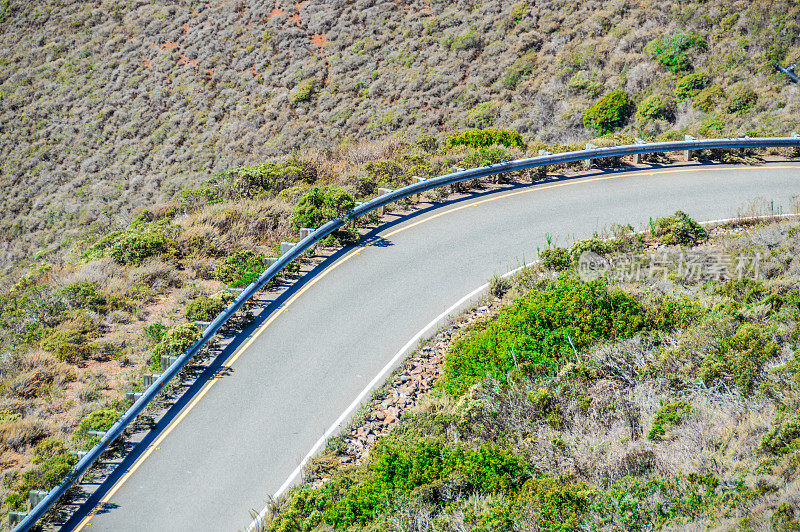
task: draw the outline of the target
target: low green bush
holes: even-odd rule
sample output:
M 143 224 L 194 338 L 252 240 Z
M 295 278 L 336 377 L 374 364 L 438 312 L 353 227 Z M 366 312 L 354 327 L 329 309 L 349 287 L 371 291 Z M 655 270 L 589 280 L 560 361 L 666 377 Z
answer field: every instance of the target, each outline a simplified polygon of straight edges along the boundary
M 95 281 L 80 281 L 69 284 L 60 291 L 70 307 L 76 309 L 85 309 L 92 310 L 99 313 L 104 313 L 108 310 L 107 307 L 108 302 L 106 296 L 99 290 L 99 284 Z
M 758 100 L 758 94 L 750 87 L 743 85 L 738 85 L 728 92 L 725 108 L 730 113 L 742 114 L 754 107 Z
M 59 360 L 70 363 L 75 363 L 89 358 L 92 354 L 92 350 L 89 344 L 89 340 L 86 333 L 82 331 L 71 329 L 54 329 L 44 336 L 40 343 L 41 348 L 54 354 Z
M 298 84 L 292 92 L 290 98 L 292 103 L 296 105 L 301 103 L 310 101 L 316 92 L 318 84 L 318 80 L 312 77 Z
M 293 156 L 286 161 L 270 162 L 254 165 L 235 168 L 216 175 L 207 181 L 207 185 L 213 188 L 215 197 L 229 199 L 237 199 L 258 197 L 262 195 L 275 196 L 292 187 L 313 184 L 318 176 L 318 168 L 313 164 Z
M 701 35 L 694 33 L 681 33 L 674 35 L 655 39 L 649 42 L 645 47 L 645 52 L 649 54 L 652 58 L 662 66 L 672 71 L 675 75 L 679 75 L 692 69 L 692 65 L 686 52 L 694 48 L 704 51 L 707 47 L 707 42 Z
M 188 304 L 185 311 L 185 317 L 189 322 L 200 321 L 210 321 L 217 317 L 221 311 L 225 309 L 226 305 L 225 301 L 218 297 L 200 296 Z
M 761 449 L 775 455 L 781 455 L 787 453 L 795 442 L 800 438 L 800 413 L 791 414 L 786 412 L 782 412 L 776 415 L 775 425 L 762 437 L 761 444 Z
M 266 269 L 264 263 L 264 254 L 258 253 L 251 250 L 240 250 L 232 253 L 226 257 L 214 272 L 214 278 L 223 282 L 230 283 L 230 286 L 236 288 L 246 287 L 259 277 L 262 272 Z
M 511 90 L 515 90 L 520 81 L 525 77 L 533 73 L 536 66 L 537 56 L 535 52 L 528 52 L 517 60 L 510 66 L 506 70 L 502 78 L 502 86 L 506 89 Z
M 706 355 L 701 364 L 698 374 L 707 383 L 720 379 L 730 380 L 738 386 L 741 394 L 748 397 L 752 392 L 756 382 L 763 372 L 764 364 L 775 357 L 779 351 L 779 347 L 771 341 L 770 333 L 751 323 L 745 323 L 739 327 L 734 335 L 725 340 L 719 352 L 713 352 Z
M 495 101 L 487 101 L 475 105 L 467 114 L 467 125 L 479 128 L 487 128 L 492 126 L 499 115 L 501 104 Z
M 662 403 L 654 418 L 652 427 L 648 435 L 648 439 L 653 440 L 657 440 L 666 434 L 666 429 L 682 422 L 693 410 L 691 404 L 686 401 L 678 401 L 670 403 Z
M 11 501 L 17 509 L 21 498 L 23 507 L 27 501 L 28 495 L 31 490 L 48 490 L 57 485 L 72 469 L 77 460 L 67 449 L 62 441 L 54 438 L 47 438 L 37 444 L 32 462 L 36 465 L 22 475 L 18 497 L 13 497 Z M 9 498 L 5 502 L 9 505 Z
M 682 77 L 677 83 L 675 89 L 675 95 L 679 101 L 681 101 L 695 97 L 708 85 L 710 78 L 706 72 L 696 72 Z
M 114 409 L 108 408 L 102 408 L 91 413 L 84 417 L 81 421 L 78 428 L 75 433 L 76 437 L 83 439 L 92 438 L 88 435 L 88 431 L 106 431 L 112 427 L 120 417 L 120 413 Z
M 153 344 L 157 344 L 161 340 L 168 329 L 169 328 L 161 323 L 157 322 L 152 324 L 145 326 L 143 330 L 143 335 L 147 341 Z
M 201 330 L 192 324 L 182 324 L 169 329 L 158 343 L 153 347 L 151 358 L 151 364 L 153 368 L 161 368 L 161 356 L 176 356 L 181 354 L 194 344 L 201 334 Z
M 292 224 L 295 229 L 306 228 L 316 228 L 354 208 L 355 202 L 352 196 L 339 187 L 333 186 L 329 187 L 313 187 L 304 195 L 293 209 Z
M 568 250 L 562 247 L 555 247 L 540 251 L 540 258 L 541 264 L 544 268 L 556 271 L 562 271 L 568 269 L 572 264 L 572 258 Z
M 500 312 L 494 320 L 483 329 L 474 331 L 456 340 L 445 359 L 443 376 L 437 385 L 452 396 L 460 396 L 472 385 L 491 374 L 501 382 L 507 382 L 507 374 L 518 364 L 529 363 L 533 373 L 542 375 L 555 374 L 566 361 L 573 360 L 575 356 L 569 340 L 579 351 L 602 339 L 612 339 L 628 337 L 646 326 L 643 308 L 630 296 L 618 290 L 609 290 L 603 280 L 583 283 L 575 278 L 564 276 L 543 289 L 533 291 L 520 298 L 510 307 Z
M 472 129 L 451 135 L 446 138 L 447 147 L 466 146 L 474 148 L 489 148 L 496 145 L 500 145 L 512 148 L 526 149 L 526 145 L 520 133 L 516 131 L 507 129 L 487 129 Z
M 668 120 L 672 120 L 675 112 L 675 101 L 671 98 L 658 95 L 651 95 L 638 104 L 636 115 L 637 121 L 642 122 L 659 119 Z
M 718 102 L 724 99 L 725 94 L 723 90 L 719 85 L 713 84 L 701 90 L 693 99 L 693 107 L 699 110 L 707 112 L 714 110 Z
M 654 235 L 657 240 L 666 245 L 685 245 L 692 246 L 705 241 L 708 237 L 706 230 L 682 211 L 676 211 L 675 215 L 660 218 L 656 220 L 654 230 Z
M 611 92 L 604 96 L 592 105 L 584 114 L 583 121 L 585 127 L 593 130 L 599 135 L 604 135 L 623 127 L 633 112 L 635 107 L 633 103 L 624 91 L 619 90 Z

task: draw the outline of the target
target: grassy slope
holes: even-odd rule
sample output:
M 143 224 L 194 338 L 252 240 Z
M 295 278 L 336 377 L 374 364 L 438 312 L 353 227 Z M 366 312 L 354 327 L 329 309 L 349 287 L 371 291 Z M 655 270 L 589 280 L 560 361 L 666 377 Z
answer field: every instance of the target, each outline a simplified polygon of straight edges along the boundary
M 311 485 L 297 488 L 282 500 L 268 530 L 533 530 L 616 529 L 645 530 L 666 526 L 753 530 L 795 530 L 799 525 L 797 471 L 799 438 L 797 400 L 800 285 L 797 278 L 798 224 L 785 222 L 722 232 L 701 249 L 726 252 L 734 257 L 762 253 L 765 280 L 718 283 L 647 281 L 622 285 L 621 293 L 597 283 L 579 284 L 568 274 L 558 279 L 532 270 L 518 278 L 505 309 L 486 323 L 473 326 L 450 346 L 438 393 L 431 396 L 374 445 L 367 460 L 358 467 L 337 465 L 336 451 L 330 448 L 309 470 Z M 641 247 L 635 238 L 622 245 L 629 250 Z M 578 350 L 574 355 L 565 338 L 572 338 Z M 511 345 L 516 347 L 516 360 L 507 355 Z
M 800 96 L 769 68 L 766 57 L 795 61 L 800 58 L 797 2 L 771 0 L 756 7 L 745 1 L 682 2 L 545 2 L 402 1 L 250 2 L 231 0 L 211 4 L 108 0 L 90 4 L 70 0 L 35 4 L 12 0 L 0 3 L 0 186 L 4 207 L 0 220 L 0 265 L 4 268 L 43 249 L 68 249 L 88 227 L 98 233 L 125 226 L 134 210 L 171 198 L 186 184 L 194 185 L 217 171 L 262 160 L 297 147 L 334 148 L 353 139 L 379 138 L 396 131 L 442 132 L 468 126 L 503 125 L 545 142 L 569 142 L 591 138 L 582 123 L 583 112 L 600 96 L 615 89 L 627 90 L 635 104 L 652 95 L 672 96 L 678 78 L 644 51 L 651 39 L 693 31 L 705 38 L 708 50 L 688 50 L 689 70 L 703 71 L 726 93 L 705 114 L 686 101 L 634 127 L 645 137 L 671 129 L 714 136 L 749 131 L 780 135 L 798 127 Z M 740 83 L 756 90 L 758 100 L 741 114 L 726 110 Z

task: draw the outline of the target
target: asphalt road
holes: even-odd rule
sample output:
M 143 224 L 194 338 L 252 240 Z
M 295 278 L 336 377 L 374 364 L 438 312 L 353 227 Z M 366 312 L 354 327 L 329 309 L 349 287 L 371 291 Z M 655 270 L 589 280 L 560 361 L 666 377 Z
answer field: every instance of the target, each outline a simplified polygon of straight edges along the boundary
M 753 167 L 691 166 L 596 174 L 480 195 L 425 210 L 382 228 L 373 244 L 327 271 L 318 281 L 240 348 L 230 371 L 207 390 L 192 408 L 185 408 L 167 429 L 168 433 L 120 486 L 118 482 L 108 504 L 89 520 L 91 531 L 238 530 L 248 526 L 252 511 L 260 512 L 268 496 L 279 488 L 316 441 L 390 359 L 415 334 L 451 304 L 485 282 L 493 273 L 503 273 L 537 257 L 537 248 L 545 248 L 548 236 L 562 246 L 608 227 L 613 223 L 629 223 L 644 230 L 649 220 L 681 209 L 700 220 L 726 218 L 745 210 L 757 198 L 788 210 L 796 204 L 800 188 L 800 163 L 783 163 Z M 75 529 L 77 518 L 66 529 Z

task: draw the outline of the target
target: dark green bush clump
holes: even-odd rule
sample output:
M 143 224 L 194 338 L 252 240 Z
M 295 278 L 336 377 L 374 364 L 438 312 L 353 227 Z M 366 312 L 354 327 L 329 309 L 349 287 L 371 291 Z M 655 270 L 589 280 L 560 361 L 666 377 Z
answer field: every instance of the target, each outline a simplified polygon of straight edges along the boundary
M 676 85 L 675 92 L 676 97 L 681 101 L 695 97 L 708 85 L 710 78 L 705 72 L 696 72 L 685 76 L 678 81 Z
M 540 253 L 540 259 L 541 263 L 544 268 L 556 271 L 562 271 L 568 269 L 572 263 L 572 258 L 569 252 L 566 248 L 558 247 L 542 250 Z
M 752 393 L 756 381 L 762 373 L 764 364 L 775 357 L 779 351 L 778 346 L 771 341 L 771 336 L 768 332 L 751 323 L 745 323 L 739 327 L 734 335 L 726 339 L 721 350 L 717 353 L 710 353 L 704 359 L 699 370 L 699 376 L 708 383 L 720 378 L 732 381 L 738 386 L 742 395 L 747 396 Z
M 537 56 L 535 52 L 528 52 L 513 63 L 506 71 L 502 80 L 502 84 L 505 89 L 514 90 L 522 79 L 533 72 L 536 66 Z
M 665 429 L 678 424 L 690 414 L 693 410 L 690 404 L 686 401 L 678 401 L 661 405 L 655 416 L 653 421 L 653 425 L 648 435 L 648 439 L 653 440 L 658 440 L 667 433 Z
M 36 466 L 23 474 L 19 492 L 10 495 L 6 500 L 6 504 L 13 509 L 19 510 L 24 509 L 30 490 L 48 490 L 57 485 L 72 469 L 77 460 L 67 449 L 62 441 L 54 438 L 47 438 L 37 444 L 32 461 Z
M 236 199 L 257 197 L 261 195 L 276 196 L 282 191 L 294 186 L 314 183 L 318 176 L 317 168 L 312 164 L 294 157 L 284 162 L 272 162 L 236 168 L 220 173 L 209 180 L 207 184 L 212 187 L 214 192 L 212 197 L 220 198 L 211 202 L 223 199 Z
M 725 95 L 723 89 L 718 85 L 714 84 L 703 89 L 693 98 L 693 107 L 701 111 L 710 112 L 715 108 L 717 103 L 723 99 Z
M 292 224 L 295 229 L 306 228 L 316 228 L 354 208 L 355 202 L 352 196 L 339 187 L 313 187 L 303 196 L 293 210 Z
M 636 117 L 639 122 L 659 119 L 670 120 L 674 117 L 675 107 L 675 103 L 672 98 L 664 97 L 657 95 L 651 95 L 640 103 L 637 109 Z
M 526 149 L 526 144 L 523 140 L 521 134 L 516 131 L 507 129 L 472 129 L 448 136 L 446 142 L 448 147 L 461 146 L 467 146 L 475 148 L 488 148 L 495 145 L 501 145 L 512 148 Z
M 781 455 L 790 451 L 792 446 L 800 437 L 800 413 L 795 413 L 792 417 L 784 413 L 779 413 L 776 417 L 776 424 L 768 433 L 763 436 L 761 443 L 761 448 L 775 455 Z
M 646 45 L 645 50 L 654 60 L 677 75 L 681 74 L 688 71 L 692 68 L 689 58 L 686 53 L 689 49 L 696 48 L 704 51 L 707 47 L 707 43 L 705 39 L 698 34 L 690 33 L 683 33 L 671 36 L 655 39 Z
M 196 321 L 211 321 L 226 307 L 226 303 L 221 298 L 217 297 L 201 296 L 188 304 L 186 308 L 185 315 L 186 319 L 191 322 Z
M 92 437 L 88 435 L 88 431 L 106 431 L 114 425 L 121 415 L 116 410 L 109 408 L 104 408 L 93 412 L 84 417 L 75 433 L 77 438 L 91 439 Z
M 633 103 L 624 91 L 618 90 L 609 93 L 593 104 L 584 114 L 583 121 L 585 127 L 593 130 L 599 135 L 604 135 L 612 132 L 624 126 L 628 119 L 634 111 L 635 107 Z
M 214 277 L 220 281 L 230 283 L 230 287 L 239 288 L 246 287 L 259 277 L 262 272 L 266 269 L 264 263 L 264 255 L 250 250 L 244 250 L 235 252 L 226 257 L 214 273 Z
M 192 346 L 199 337 L 201 333 L 200 329 L 192 324 L 183 324 L 172 328 L 167 331 L 159 342 L 153 349 L 151 357 L 151 363 L 154 368 L 159 368 L 161 364 L 161 356 L 174 356 L 182 354 L 185 350 Z
M 728 95 L 726 105 L 726 110 L 731 113 L 741 114 L 751 109 L 758 102 L 758 95 L 752 88 L 742 85 L 741 85 L 731 90 Z
M 472 385 L 490 373 L 502 382 L 506 382 L 508 373 L 518 364 L 527 363 L 536 374 L 554 374 L 567 361 L 575 358 L 570 342 L 580 351 L 598 340 L 628 337 L 646 326 L 643 309 L 632 297 L 618 290 L 609 291 L 603 280 L 583 283 L 573 277 L 562 277 L 543 290 L 536 290 L 520 298 L 482 330 L 476 331 L 455 341 L 445 360 L 443 377 L 438 385 L 453 396 L 460 396 Z
M 655 222 L 653 236 L 662 243 L 668 245 L 696 245 L 707 240 L 708 235 L 704 228 L 685 213 L 681 211 L 677 211 L 674 215 L 666 217 L 660 218 Z

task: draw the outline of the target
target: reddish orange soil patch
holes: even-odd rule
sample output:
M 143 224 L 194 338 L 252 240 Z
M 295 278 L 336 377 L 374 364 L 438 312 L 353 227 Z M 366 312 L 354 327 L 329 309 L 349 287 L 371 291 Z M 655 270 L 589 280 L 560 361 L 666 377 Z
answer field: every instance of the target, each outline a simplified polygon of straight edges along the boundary
M 293 21 L 294 21 L 299 28 L 301 25 L 300 18 L 300 14 L 299 12 L 294 15 L 288 18 L 288 20 Z
M 178 62 L 181 64 L 191 65 L 197 68 L 199 61 L 198 57 L 192 60 L 188 60 L 185 55 L 182 54 Z
M 166 42 L 161 45 L 162 49 L 166 50 L 170 50 L 174 49 L 178 47 L 178 44 L 175 42 Z
M 429 4 L 425 2 L 422 12 L 426 14 L 431 14 L 432 12 L 432 10 Z
M 284 13 L 284 11 L 276 6 L 277 7 L 273 8 L 269 14 L 268 18 L 272 18 L 278 16 L 282 16 Z
M 143 63 L 146 69 L 151 69 L 151 64 L 150 60 L 144 58 Z
M 188 23 L 184 23 L 182 26 L 182 27 L 184 31 L 184 35 L 188 34 L 189 30 L 189 25 Z
M 312 45 L 314 45 L 318 47 L 322 47 L 326 46 L 327 42 L 326 34 L 322 33 L 320 34 L 316 34 L 311 36 L 310 40 Z

